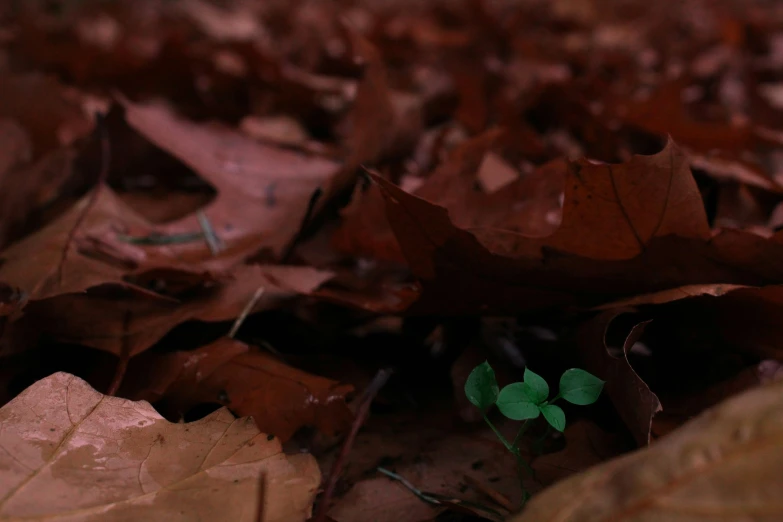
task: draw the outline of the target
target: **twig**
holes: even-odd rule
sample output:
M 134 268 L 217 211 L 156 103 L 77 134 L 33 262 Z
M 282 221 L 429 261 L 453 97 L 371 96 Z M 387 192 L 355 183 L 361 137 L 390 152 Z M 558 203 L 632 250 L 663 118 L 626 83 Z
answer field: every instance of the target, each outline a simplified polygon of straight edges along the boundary
M 424 492 L 417 488 L 409 481 L 400 475 L 382 467 L 378 467 L 377 470 L 392 479 L 398 481 L 420 499 L 430 504 L 435 505 L 455 508 L 458 509 L 466 509 L 460 506 L 467 506 L 498 517 L 504 516 L 500 512 L 487 506 L 474 502 L 466 501 L 448 496 L 429 492 Z
M 312 520 L 315 522 L 325 522 L 328 508 L 341 472 L 359 430 L 367 418 L 372 401 L 380 390 L 386 383 L 394 371 L 391 369 L 380 369 L 367 388 L 359 406 L 353 423 L 350 431 L 333 465 L 327 480 L 327 485 L 323 495 L 319 502 L 318 508 L 316 514 Z
M 146 236 L 132 236 L 121 234 L 116 235 L 117 240 L 131 244 L 140 245 L 162 245 L 175 244 L 199 241 L 205 238 L 203 232 L 188 232 L 179 234 L 166 235 L 154 233 Z
M 280 262 L 282 264 L 288 263 L 296 247 L 300 243 L 306 228 L 310 221 L 315 210 L 316 204 L 322 195 L 323 193 L 323 189 L 319 187 L 312 194 L 308 202 L 306 210 L 297 232 L 284 252 L 281 257 Z
M 203 236 L 213 256 L 217 256 L 225 247 L 224 243 L 217 235 L 208 218 L 202 209 L 196 212 L 198 221 L 203 233 Z
M 228 337 L 233 339 L 243 323 L 254 307 L 265 292 L 265 287 L 259 287 L 245 306 L 238 318 L 234 322 L 228 334 Z
M 81 213 L 77 218 L 66 239 L 57 269 L 57 278 L 58 284 L 62 283 L 63 272 L 66 259 L 77 230 L 82 224 L 90 210 L 95 204 L 98 198 L 100 191 L 107 181 L 110 162 L 110 146 L 108 132 L 105 124 L 104 115 L 100 113 L 96 113 L 96 130 L 99 136 L 101 147 L 101 165 L 96 185 L 90 197 Z
M 408 489 L 415 495 L 422 500 L 433 505 L 442 505 L 441 501 L 423 492 L 417 488 L 410 482 L 402 476 L 395 473 L 382 467 L 376 467 L 377 470 L 387 476 L 399 482 Z

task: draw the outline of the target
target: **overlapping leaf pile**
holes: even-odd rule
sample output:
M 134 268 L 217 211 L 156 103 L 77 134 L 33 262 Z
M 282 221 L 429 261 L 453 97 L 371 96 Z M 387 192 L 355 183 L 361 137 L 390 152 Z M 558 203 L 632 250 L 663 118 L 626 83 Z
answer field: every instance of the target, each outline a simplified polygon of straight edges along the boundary
M 79 510 L 86 517 L 142 497 L 166 497 L 155 517 L 172 510 L 178 493 L 142 474 L 147 464 L 176 482 L 215 478 L 199 466 L 182 475 L 177 458 L 156 455 L 163 441 L 130 431 L 125 464 L 139 471 L 133 487 L 118 482 L 105 498 L 70 502 L 59 497 L 98 476 L 55 466 L 76 451 L 87 418 L 99 434 L 111 428 L 111 411 L 154 415 L 122 399 L 149 401 L 171 421 L 202 419 L 193 427 L 209 442 L 230 413 L 252 417 L 261 433 L 317 455 L 325 473 L 353 419 L 351 400 L 381 367 L 396 370 L 352 452 L 329 511 L 332 520 L 430 520 L 445 508 L 459 511 L 494 501 L 498 517 L 520 508 L 522 498 L 513 464 L 479 424 L 461 392 L 469 370 L 489 358 L 502 384 L 518 380 L 526 364 L 551 381 L 570 367 L 583 367 L 605 381 L 606 398 L 570 416 L 564 439 L 536 427 L 529 435 L 531 465 L 537 473 L 524 484 L 532 492 L 638 446 L 652 449 L 599 467 L 616 478 L 595 486 L 595 470 L 570 481 L 595 499 L 583 516 L 647 520 L 647 506 L 675 498 L 667 488 L 702 464 L 678 458 L 685 445 L 705 442 L 706 460 L 718 462 L 732 442 L 716 443 L 742 401 L 722 405 L 700 441 L 693 426 L 656 442 L 691 418 L 736 394 L 782 378 L 783 352 L 783 11 L 766 1 L 683 2 L 675 5 L 629 0 L 378 2 L 151 0 L 34 1 L 0 5 L 0 399 L 13 430 L 0 429 L 0 469 L 14 469 L 14 478 L 0 481 L 0 518 Z M 75 385 L 84 399 L 62 399 L 83 417 L 51 421 L 63 446 L 41 458 L 25 438 L 39 440 L 44 411 L 20 412 L 48 390 L 55 397 Z M 758 502 L 726 504 L 727 491 L 744 476 L 720 471 L 699 492 L 699 503 L 748 518 L 764 512 L 771 497 L 759 493 Z M 776 424 L 758 437 L 770 457 L 746 462 L 759 490 L 778 464 L 783 442 Z M 380 465 L 447 500 L 433 507 L 374 471 Z M 266 517 L 306 517 L 312 495 L 301 493 L 291 514 L 269 505 Z M 267 484 L 293 474 L 310 487 L 313 472 L 293 463 Z M 531 507 L 531 520 L 549 520 L 543 499 L 561 496 L 558 485 Z M 780 413 L 767 390 L 742 396 Z M 162 437 L 188 438 L 156 419 Z M 236 511 L 246 518 L 257 511 L 257 496 Z M 652 481 L 670 496 L 642 496 Z M 746 408 L 753 427 L 762 414 L 754 403 Z M 753 436 L 737 432 L 737 455 Z M 80 456 L 93 470 L 101 467 L 93 454 Z M 29 480 L 41 480 L 41 490 L 22 492 Z M 261 459 L 282 457 L 276 444 Z M 243 430 L 237 449 L 256 436 Z M 38 501 L 51 488 L 51 506 Z M 238 489 L 253 489 L 245 474 Z

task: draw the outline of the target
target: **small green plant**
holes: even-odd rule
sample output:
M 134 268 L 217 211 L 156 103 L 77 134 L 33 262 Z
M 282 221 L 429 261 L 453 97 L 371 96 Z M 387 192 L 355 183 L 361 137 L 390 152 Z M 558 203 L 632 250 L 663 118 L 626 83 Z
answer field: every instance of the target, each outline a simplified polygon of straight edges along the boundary
M 520 475 L 520 484 L 523 480 L 522 470 L 526 470 L 533 476 L 533 470 L 520 454 L 519 443 L 532 420 L 542 416 L 552 428 L 563 433 L 566 425 L 565 414 L 561 408 L 553 403 L 561 398 L 575 405 L 588 405 L 596 402 L 603 388 L 604 381 L 581 369 L 570 369 L 565 371 L 560 378 L 558 394 L 551 399 L 547 399 L 550 392 L 548 383 L 539 375 L 526 368 L 522 382 L 512 383 L 500 390 L 492 367 L 486 361 L 473 369 L 465 384 L 465 393 L 469 401 L 481 410 L 485 421 L 503 444 L 517 459 Z M 487 417 L 487 412 L 493 405 L 497 406 L 501 413 L 509 419 L 524 421 L 513 441 L 509 442 L 498 430 Z M 524 502 L 529 498 L 529 492 L 523 487 Z

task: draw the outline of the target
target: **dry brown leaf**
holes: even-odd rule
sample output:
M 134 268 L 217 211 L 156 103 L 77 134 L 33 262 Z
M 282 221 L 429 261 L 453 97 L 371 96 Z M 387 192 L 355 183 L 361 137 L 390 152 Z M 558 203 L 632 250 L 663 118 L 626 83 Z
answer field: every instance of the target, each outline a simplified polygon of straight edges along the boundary
M 276 357 L 232 339 L 225 338 L 191 352 L 179 352 L 163 355 L 152 354 L 135 361 L 137 372 L 131 367 L 126 383 L 131 387 L 122 393 L 138 399 L 154 400 L 165 398 L 172 407 L 183 413 L 198 403 L 215 403 L 225 405 L 238 414 L 252 416 L 260 429 L 286 441 L 302 426 L 311 425 L 330 435 L 347 428 L 353 417 L 345 402 L 345 396 L 352 392 L 352 387 L 302 371 L 287 365 Z
M 185 164 L 217 189 L 217 198 L 203 210 L 217 235 L 225 245 L 224 258 L 245 256 L 263 248 L 269 248 L 278 256 L 299 230 L 313 192 L 336 173 L 338 166 L 331 161 L 261 144 L 250 138 L 232 130 L 215 126 L 197 124 L 178 117 L 172 110 L 162 105 L 142 105 L 124 101 L 127 123 L 147 139 Z M 211 260 L 212 253 L 201 243 L 177 244 L 176 252 L 193 262 Z M 196 215 L 191 215 L 162 227 L 162 231 L 169 234 L 198 231 L 200 227 Z
M 78 138 L 85 136 L 91 131 L 93 124 L 85 115 L 77 103 L 66 98 L 64 87 L 53 78 L 38 74 L 18 75 L 3 74 L 0 80 L 0 117 L 14 119 L 26 130 L 30 137 L 33 157 L 38 158 L 46 153 L 63 145 L 69 145 Z
M 3 262 L 0 266 L 0 280 L 13 283 L 25 292 L 30 300 L 40 300 L 62 294 L 82 292 L 89 288 L 107 283 L 121 283 L 124 275 L 146 264 L 151 258 L 144 249 L 116 240 L 115 236 L 131 230 L 149 231 L 148 223 L 125 206 L 109 188 L 102 188 L 95 202 L 90 206 L 91 193 L 78 201 L 68 212 L 46 226 L 2 251 Z M 89 210 L 80 224 L 71 244 L 68 243 L 71 232 L 89 205 Z M 110 252 L 104 247 L 101 253 L 97 247 L 98 240 L 106 246 L 106 241 L 111 241 L 112 248 Z M 63 260 L 63 252 L 67 246 L 68 253 Z M 97 239 L 89 242 L 90 237 Z
M 661 410 L 661 404 L 658 398 L 636 372 L 631 365 L 627 355 L 632 346 L 639 340 L 648 322 L 639 323 L 629 331 L 620 348 L 620 356 L 614 356 L 609 353 L 606 343 L 606 334 L 612 322 L 623 313 L 633 312 L 633 309 L 621 309 L 617 308 L 603 313 L 583 324 L 576 334 L 578 346 L 585 359 L 587 369 L 605 381 L 605 390 L 623 420 L 640 446 L 644 446 L 650 443 L 652 420 L 656 413 Z
M 387 216 L 413 273 L 421 280 L 422 295 L 410 312 L 437 311 L 499 313 L 580 304 L 594 305 L 627 296 L 693 284 L 709 283 L 759 285 L 783 280 L 781 265 L 771 261 L 783 253 L 782 233 L 769 238 L 731 229 L 711 233 L 702 200 L 684 154 L 671 141 L 663 151 L 651 156 L 637 156 L 620 165 L 595 164 L 585 160 L 571 164 L 566 183 L 562 222 L 553 234 L 542 237 L 503 228 L 461 228 L 448 209 L 408 193 L 379 176 L 373 175 L 386 202 Z
M 470 433 L 460 433 L 447 412 L 434 412 L 426 417 L 386 418 L 379 416 L 360 432 L 349 459 L 350 465 L 343 478 L 351 487 L 330 509 L 329 516 L 337 522 L 362 522 L 370 520 L 377 522 L 422 522 L 432 520 L 443 508 L 425 503 L 401 484 L 377 472 L 377 466 L 382 466 L 402 476 L 420 490 L 478 503 L 502 511 L 481 492 L 465 487 L 465 475 L 505 496 L 517 507 L 521 504 L 521 491 L 516 470 L 516 462 L 488 429 Z M 518 426 L 510 426 L 506 436 L 511 436 Z M 322 466 L 328 466 L 328 462 L 321 461 Z M 535 487 L 532 482 L 526 486 Z
M 681 522 L 715 520 L 777 521 L 783 517 L 783 507 L 780 502 L 780 492 L 783 488 L 783 474 L 779 473 L 783 465 L 783 382 L 779 381 L 752 390 L 735 397 L 706 412 L 648 448 L 603 464 L 553 486 L 534 498 L 522 513 L 512 518 L 510 522 L 601 521 L 664 521 Z
M 214 279 L 207 276 L 203 284 L 199 275 L 188 296 L 180 301 L 163 297 L 130 285 L 126 288 L 98 287 L 82 293 L 69 293 L 30 303 L 21 319 L 8 327 L 35 332 L 68 343 L 78 343 L 119 355 L 133 356 L 149 348 L 177 325 L 190 320 L 212 321 L 216 322 L 233 320 L 241 314 L 259 288 L 263 288 L 263 293 L 249 312 L 254 313 L 273 308 L 286 299 L 308 294 L 332 277 L 333 273 L 301 266 L 262 265 L 239 265 L 230 275 Z M 167 282 L 181 274 L 159 270 L 139 275 L 139 277 Z M 59 320 L 68 314 L 68 321 Z M 79 310 L 79 314 L 70 314 L 75 309 Z
M 288 457 L 283 454 L 279 441 L 260 434 L 249 418 L 235 419 L 227 410 L 222 409 L 196 422 L 173 424 L 164 419 L 148 404 L 103 395 L 75 376 L 57 373 L 33 385 L 0 410 L 0 448 L 0 520 L 102 521 L 123 520 L 225 520 L 253 522 L 257 520 L 259 487 L 263 487 L 263 514 L 261 520 L 283 522 L 307 520 L 320 479 L 319 467 L 311 456 L 303 454 Z
M 462 142 L 451 151 L 445 161 L 412 193 L 428 201 L 446 208 L 453 223 L 460 228 L 503 228 L 535 237 L 544 236 L 554 231 L 560 222 L 560 199 L 567 170 L 565 162 L 556 160 L 543 165 L 522 178 L 500 157 L 490 149 L 504 133 L 500 130 L 492 129 L 480 135 Z M 382 194 L 378 187 L 372 186 L 363 193 L 358 187 L 351 202 L 343 211 L 343 224 L 334 234 L 335 245 L 343 252 L 401 263 L 405 259 L 387 218 L 383 211 Z M 489 188 L 477 191 L 477 185 Z M 495 181 L 486 181 L 491 176 Z
M 579 419 L 568 425 L 564 433 L 565 447 L 559 451 L 542 455 L 531 459 L 530 465 L 535 471 L 537 487 L 546 487 L 556 483 L 570 476 L 617 456 L 628 449 L 621 436 L 604 431 L 596 425 L 583 419 Z

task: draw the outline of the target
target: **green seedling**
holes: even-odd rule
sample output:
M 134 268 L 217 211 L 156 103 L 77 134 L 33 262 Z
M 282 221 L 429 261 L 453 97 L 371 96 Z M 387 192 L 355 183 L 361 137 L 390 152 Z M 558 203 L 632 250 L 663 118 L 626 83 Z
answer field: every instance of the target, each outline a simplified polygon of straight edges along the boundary
M 547 382 L 539 375 L 526 368 L 522 382 L 512 383 L 500 390 L 492 367 L 486 361 L 473 369 L 465 384 L 465 393 L 469 401 L 481 410 L 485 421 L 508 450 L 516 457 L 522 484 L 525 470 L 532 476 L 534 471 L 521 455 L 519 444 L 531 421 L 542 416 L 551 427 L 560 432 L 565 431 L 566 421 L 565 414 L 561 408 L 553 403 L 561 399 L 576 405 L 588 405 L 596 402 L 604 386 L 604 381 L 581 369 L 570 369 L 565 371 L 560 378 L 558 393 L 552 399 L 548 399 L 550 391 Z M 513 441 L 509 442 L 497 429 L 488 418 L 487 413 L 493 405 L 497 406 L 501 413 L 511 420 L 524 421 Z M 530 494 L 522 485 L 523 494 L 523 502 L 529 498 Z

